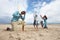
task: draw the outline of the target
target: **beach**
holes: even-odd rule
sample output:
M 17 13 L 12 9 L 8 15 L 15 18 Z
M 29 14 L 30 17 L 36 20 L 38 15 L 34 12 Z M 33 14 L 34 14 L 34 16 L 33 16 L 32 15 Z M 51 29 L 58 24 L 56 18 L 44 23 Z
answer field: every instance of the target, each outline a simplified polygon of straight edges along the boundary
M 39 30 L 34 29 L 34 26 L 32 25 L 25 25 L 25 28 L 23 32 L 22 29 L 21 25 L 18 25 L 14 28 L 17 30 L 11 31 L 6 31 L 7 26 L 8 27 L 12 27 L 11 26 L 10 24 L 0 24 L 0 40 L 60 40 L 60 24 L 50 24 L 46 27 L 48 27 L 48 29 L 43 29 L 39 24 L 38 29 Z

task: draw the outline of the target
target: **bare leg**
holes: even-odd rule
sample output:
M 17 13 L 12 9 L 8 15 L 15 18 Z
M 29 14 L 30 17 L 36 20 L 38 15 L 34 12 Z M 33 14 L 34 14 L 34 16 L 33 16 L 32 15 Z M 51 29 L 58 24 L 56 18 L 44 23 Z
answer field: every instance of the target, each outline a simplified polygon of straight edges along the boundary
M 35 29 L 35 24 L 34 27 Z
M 15 24 L 11 23 L 12 29 L 10 30 L 14 31 L 14 25 Z
M 24 31 L 24 25 L 22 25 L 22 31 Z
M 43 28 L 43 24 L 41 24 L 42 29 Z
M 38 30 L 38 25 L 36 25 L 36 30 Z
M 24 31 L 24 21 L 22 21 L 22 31 Z

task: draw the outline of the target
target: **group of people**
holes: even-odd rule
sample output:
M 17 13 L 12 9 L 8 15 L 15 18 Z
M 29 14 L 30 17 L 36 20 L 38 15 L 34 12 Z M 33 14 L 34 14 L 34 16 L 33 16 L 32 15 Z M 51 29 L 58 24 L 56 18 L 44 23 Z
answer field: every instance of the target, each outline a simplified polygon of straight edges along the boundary
M 13 13 L 12 17 L 13 15 L 13 17 L 11 21 L 12 29 L 10 29 L 14 31 L 15 29 L 16 26 L 17 28 L 17 24 L 23 25 L 22 26 L 22 31 L 24 31 L 24 27 L 25 21 L 24 23 L 25 17 L 26 12 L 24 11 L 21 12 L 17 11 L 14 13 Z M 40 17 L 44 20 L 40 22 L 42 27 L 43 28 L 47 28 L 47 23 L 46 19 L 47 21 L 47 16 L 45 14 L 42 18 L 41 14 Z M 38 15 L 35 14 L 34 17 L 34 23 L 33 21 L 34 28 L 38 29 L 38 18 L 37 20 L 38 16 Z M 19 21 L 20 18 L 22 21 Z
M 44 16 L 40 15 L 41 19 L 42 19 L 40 23 L 42 28 L 47 28 L 47 16 L 45 14 Z M 38 29 L 38 15 L 36 13 L 34 16 L 34 24 L 33 22 L 34 28 Z

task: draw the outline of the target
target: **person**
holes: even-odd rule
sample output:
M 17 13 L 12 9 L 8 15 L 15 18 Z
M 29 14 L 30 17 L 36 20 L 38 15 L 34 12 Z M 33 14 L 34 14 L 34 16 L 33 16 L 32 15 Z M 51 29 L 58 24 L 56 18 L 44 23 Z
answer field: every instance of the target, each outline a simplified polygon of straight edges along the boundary
M 20 11 L 15 11 L 17 12 L 14 12 L 12 16 L 13 16 L 12 21 L 11 19 L 12 31 L 16 30 L 15 29 L 15 25 L 16 27 L 19 22 L 18 21 L 21 16 L 19 12 Z
M 25 21 L 24 23 L 25 17 L 26 12 L 24 11 L 21 12 L 21 13 L 22 25 L 22 31 L 24 31 L 24 26 L 25 24 L 24 25 Z
M 41 17 L 44 21 L 44 26 L 43 24 L 44 28 L 47 28 L 47 16 L 45 15 L 42 17 L 40 14 Z
M 14 26 L 17 26 L 17 24 L 22 24 L 22 31 L 24 31 L 24 24 L 25 22 L 24 21 L 25 17 L 25 13 L 27 12 L 23 11 L 22 11 L 20 15 L 19 11 L 15 11 L 17 12 L 13 13 L 13 17 L 11 21 L 12 29 L 13 30 L 15 30 Z M 21 23 L 20 21 L 19 23 L 19 19 L 22 19 Z
M 42 29 L 43 27 L 43 21 L 40 22 Z
M 34 15 L 34 24 L 33 22 L 34 28 L 38 29 L 38 16 L 36 15 Z M 36 26 L 36 27 L 35 28 L 35 26 Z

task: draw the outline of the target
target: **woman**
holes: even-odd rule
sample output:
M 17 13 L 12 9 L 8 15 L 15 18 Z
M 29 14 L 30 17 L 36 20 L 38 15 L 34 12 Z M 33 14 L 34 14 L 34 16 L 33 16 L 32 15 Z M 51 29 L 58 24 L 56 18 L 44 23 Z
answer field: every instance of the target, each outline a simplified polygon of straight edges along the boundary
M 45 15 L 42 17 L 40 14 L 41 17 L 44 21 L 44 26 L 43 24 L 44 28 L 47 28 L 47 16 Z

